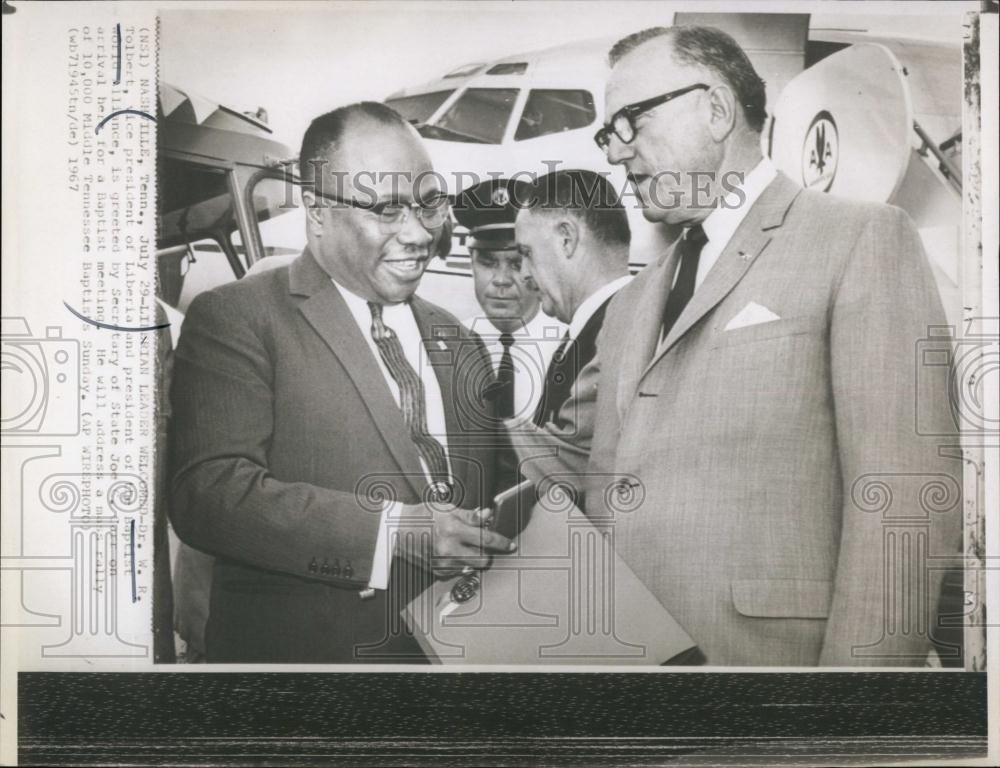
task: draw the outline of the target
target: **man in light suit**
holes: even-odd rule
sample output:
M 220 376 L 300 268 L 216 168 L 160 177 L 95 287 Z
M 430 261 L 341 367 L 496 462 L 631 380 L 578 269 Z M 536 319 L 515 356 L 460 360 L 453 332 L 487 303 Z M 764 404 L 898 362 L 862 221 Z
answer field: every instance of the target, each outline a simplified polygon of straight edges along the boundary
M 525 188 L 526 201 L 517 215 L 516 228 L 517 249 L 521 256 L 525 273 L 533 280 L 541 294 L 543 312 L 568 326 L 562 342 L 547 369 L 544 386 L 533 418 L 536 425 L 558 420 L 559 410 L 569 397 L 578 374 L 596 354 L 596 342 L 607 307 L 614 295 L 631 280 L 628 267 L 629 246 L 631 238 L 627 215 L 613 188 L 606 178 L 591 170 L 557 170 L 539 178 Z
M 847 201 L 801 189 L 760 156 L 760 133 L 765 116 L 764 85 L 735 40 L 713 28 L 678 27 L 640 31 L 613 46 L 606 102 L 608 123 L 595 137 L 611 163 L 625 165 L 649 221 L 684 227 L 684 237 L 618 294 L 607 311 L 595 361 L 582 373 L 566 409 L 574 424 L 548 426 L 567 464 L 589 455 L 585 481 L 588 516 L 615 516 L 614 546 L 700 647 L 710 665 L 923 665 L 929 649 L 940 571 L 935 562 L 956 552 L 960 538 L 961 462 L 944 457 L 933 434 L 953 432 L 944 376 L 922 376 L 917 351 L 930 326 L 944 324 L 940 300 L 917 233 L 905 213 L 889 206 Z
M 367 101 L 317 117 L 305 134 L 300 157 L 309 246 L 293 263 L 208 291 L 190 305 L 177 351 L 172 396 L 171 517 L 179 537 L 216 558 L 206 641 L 208 662 L 419 662 L 424 658 L 398 612 L 428 581 L 431 565 L 447 570 L 482 565 L 485 553 L 509 550 L 509 541 L 481 527 L 480 509 L 493 494 L 493 442 L 496 420 L 472 373 L 488 364 L 482 344 L 445 311 L 413 295 L 433 250 L 434 234 L 450 215 L 419 137 L 393 110 Z

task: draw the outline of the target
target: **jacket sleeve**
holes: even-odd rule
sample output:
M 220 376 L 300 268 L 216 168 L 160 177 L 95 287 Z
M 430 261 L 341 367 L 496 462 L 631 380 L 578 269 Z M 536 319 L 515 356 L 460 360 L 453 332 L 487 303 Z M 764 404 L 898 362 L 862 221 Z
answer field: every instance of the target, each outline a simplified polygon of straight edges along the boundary
M 832 601 L 819 665 L 922 665 L 930 648 L 929 636 L 935 619 L 942 569 L 934 564 L 958 552 L 961 534 L 961 464 L 942 450 L 942 436 L 956 433 L 949 407 L 947 370 L 927 368 L 928 353 L 950 356 L 950 341 L 929 335 L 946 323 L 933 276 L 912 221 L 901 210 L 884 206 L 868 222 L 848 258 L 832 301 L 830 325 L 830 375 L 842 484 L 840 540 Z
M 617 392 L 615 362 L 609 367 L 603 364 L 603 354 L 616 344 L 613 323 L 606 321 L 597 337 L 595 354 L 581 370 L 573 384 L 569 397 L 559 410 L 555 418 L 537 429 L 527 420 L 507 422 L 514 441 L 521 448 L 522 459 L 531 456 L 522 469 L 543 493 L 555 482 L 571 486 L 581 509 L 588 495 L 594 493 L 603 494 L 613 482 L 613 468 L 615 449 L 620 429 L 617 408 L 614 403 Z M 612 315 L 610 308 L 607 317 Z
M 273 359 L 263 338 L 260 307 L 244 311 L 226 295 L 208 291 L 195 299 L 189 309 L 176 353 L 171 399 L 173 415 L 169 455 L 171 519 L 180 539 L 201 550 L 264 569 L 348 585 L 365 585 L 369 578 L 382 509 L 366 508 L 353 494 L 300 482 L 286 482 L 272 476 L 267 463 L 273 425 L 274 381 Z M 322 565 L 339 561 L 342 566 L 339 573 Z

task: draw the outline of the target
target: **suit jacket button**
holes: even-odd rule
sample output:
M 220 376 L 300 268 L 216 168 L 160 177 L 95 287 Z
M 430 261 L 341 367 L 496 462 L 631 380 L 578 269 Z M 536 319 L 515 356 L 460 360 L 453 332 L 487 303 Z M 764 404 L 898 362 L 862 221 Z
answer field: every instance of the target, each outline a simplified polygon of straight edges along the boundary
M 321 575 L 329 575 L 330 571 L 330 566 L 327 559 L 325 557 L 323 563 L 320 569 Z
M 350 579 L 353 574 L 353 569 L 349 560 L 348 560 L 345 565 L 343 569 L 343 577 L 346 579 Z
M 318 569 L 316 558 L 314 557 L 309 563 L 307 567 L 310 573 L 316 573 Z
M 339 559 L 335 559 L 334 563 L 331 569 L 331 574 L 335 577 L 339 577 L 341 574 L 341 568 L 340 564 Z

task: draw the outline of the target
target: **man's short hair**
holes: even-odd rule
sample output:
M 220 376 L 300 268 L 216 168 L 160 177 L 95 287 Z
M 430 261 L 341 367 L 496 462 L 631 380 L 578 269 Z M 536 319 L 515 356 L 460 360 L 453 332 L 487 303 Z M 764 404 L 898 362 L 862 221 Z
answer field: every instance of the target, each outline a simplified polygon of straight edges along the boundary
M 525 195 L 526 207 L 535 213 L 568 212 L 581 220 L 600 241 L 609 246 L 629 246 L 631 237 L 627 215 L 614 188 L 604 175 L 590 170 L 562 169 L 539 177 L 529 185 Z
M 354 119 L 366 119 L 382 126 L 406 128 L 408 124 L 396 111 L 382 103 L 367 101 L 363 101 L 337 108 L 314 119 L 304 135 L 299 156 L 299 168 L 300 178 L 306 182 L 313 182 L 316 165 L 322 166 L 320 161 L 325 161 L 341 140 L 347 128 Z
M 671 41 L 674 60 L 682 64 L 698 64 L 714 72 L 730 86 L 742 107 L 745 119 L 750 128 L 758 133 L 762 132 L 766 116 L 766 97 L 765 84 L 740 46 L 731 36 L 717 28 L 702 26 L 679 26 L 670 28 L 655 27 L 636 32 L 620 40 L 611 48 L 608 57 L 612 67 L 624 56 L 648 41 L 667 36 Z

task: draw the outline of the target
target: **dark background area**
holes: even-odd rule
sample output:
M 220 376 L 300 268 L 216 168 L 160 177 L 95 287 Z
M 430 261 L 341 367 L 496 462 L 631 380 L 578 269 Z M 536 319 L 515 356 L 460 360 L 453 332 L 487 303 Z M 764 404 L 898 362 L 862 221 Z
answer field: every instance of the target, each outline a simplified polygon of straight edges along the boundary
M 795 763 L 877 763 L 985 756 L 987 733 L 986 675 L 980 672 L 845 673 L 384 673 L 23 673 L 19 675 L 19 759 L 22 765 L 132 764 L 137 765 L 603 765 Z

